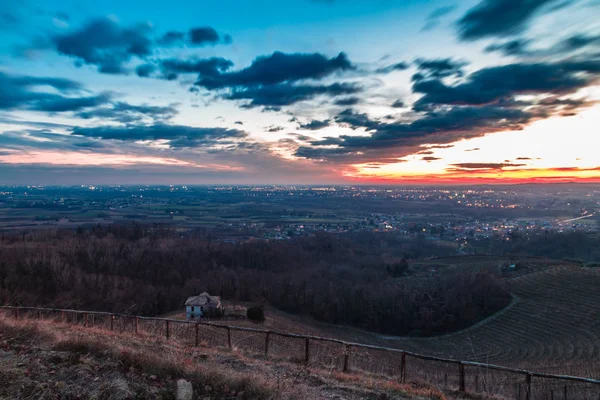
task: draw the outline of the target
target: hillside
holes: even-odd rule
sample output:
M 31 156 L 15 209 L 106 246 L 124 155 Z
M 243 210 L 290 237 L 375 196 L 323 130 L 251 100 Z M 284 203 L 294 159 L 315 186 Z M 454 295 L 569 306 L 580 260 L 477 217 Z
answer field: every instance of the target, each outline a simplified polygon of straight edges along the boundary
M 505 280 L 514 297 L 513 302 L 499 313 L 465 330 L 442 336 L 426 338 L 384 336 L 356 329 L 321 323 L 309 317 L 292 315 L 267 307 L 264 328 L 339 338 L 344 340 L 394 348 L 442 357 L 488 363 L 548 373 L 596 378 L 600 375 L 600 316 L 598 308 L 600 301 L 600 268 L 583 268 L 571 263 L 553 263 L 549 265 L 541 263 L 537 268 L 532 267 L 521 274 L 517 272 Z M 439 363 L 410 359 L 411 373 L 420 379 L 436 383 L 440 387 L 457 384 L 455 366 L 443 366 Z M 399 360 L 373 351 L 352 353 L 350 364 L 355 367 L 386 374 L 398 374 Z M 467 387 L 478 387 L 477 379 L 486 381 L 484 390 L 489 393 L 516 393 L 519 389 L 514 387 L 515 376 L 485 376 L 486 372 L 473 371 L 467 374 Z M 561 382 L 548 379 L 536 382 L 536 389 L 539 396 L 550 396 L 552 391 L 563 390 Z M 572 389 L 582 398 L 597 398 L 600 388 L 596 386 L 574 385 Z M 263 342 L 262 338 L 243 337 L 239 345 L 261 347 Z M 302 348 L 289 343 L 284 343 L 290 354 L 302 354 Z M 254 326 L 249 321 L 225 321 L 231 325 Z M 328 354 L 335 354 L 339 359 L 342 354 L 330 348 Z
M 514 298 L 508 307 L 489 318 L 469 328 L 451 334 L 427 338 L 385 336 L 357 329 L 322 323 L 306 316 L 291 315 L 271 307 L 266 308 L 266 320 L 263 327 L 286 331 L 339 338 L 344 340 L 402 349 L 444 357 L 498 364 L 512 367 L 536 370 L 549 373 L 594 377 L 600 376 L 600 291 L 600 268 L 583 268 L 571 263 L 556 263 L 549 266 L 532 268 L 505 280 Z M 231 325 L 254 326 L 250 321 L 229 320 L 223 323 Z M 170 313 L 169 316 L 183 318 L 183 313 Z M 477 265 L 482 266 L 482 258 Z
M 545 372 L 594 377 L 600 375 L 600 322 L 598 305 L 600 301 L 600 270 L 568 266 L 558 266 L 508 279 L 507 284 L 515 297 L 513 303 L 506 309 L 485 321 L 461 332 L 428 339 L 390 339 L 387 344 L 395 346 L 464 359 L 501 364 L 514 367 L 531 368 Z
M 3 316 L 0 320 L 0 381 L 5 383 L 0 388 L 0 399 L 66 399 L 85 398 L 108 399 L 175 399 L 177 379 L 185 379 L 193 384 L 195 399 L 392 399 L 444 399 L 459 398 L 423 384 L 414 385 L 402 384 L 393 379 L 363 374 L 349 374 L 314 368 L 303 363 L 267 360 L 260 356 L 219 347 L 190 347 L 176 340 L 166 341 L 140 333 L 122 332 L 111 332 L 97 328 L 86 328 L 49 320 L 13 319 Z

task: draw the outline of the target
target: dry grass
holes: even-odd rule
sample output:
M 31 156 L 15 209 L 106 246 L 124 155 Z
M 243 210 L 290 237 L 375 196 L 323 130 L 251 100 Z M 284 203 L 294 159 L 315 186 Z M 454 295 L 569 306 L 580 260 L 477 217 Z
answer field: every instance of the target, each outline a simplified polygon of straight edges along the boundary
M 16 321 L 8 317 L 0 317 L 0 381 L 9 383 L 0 387 L 0 398 L 43 399 L 97 398 L 113 400 L 135 398 L 173 399 L 177 379 L 183 378 L 192 382 L 197 399 L 378 399 L 431 399 L 444 400 L 450 398 L 431 386 L 400 384 L 395 380 L 367 374 L 343 373 L 315 368 L 302 363 L 268 360 L 256 355 L 219 348 L 196 348 L 183 345 L 174 340 L 168 342 L 140 334 L 112 332 L 96 328 L 85 328 L 48 320 L 23 319 Z

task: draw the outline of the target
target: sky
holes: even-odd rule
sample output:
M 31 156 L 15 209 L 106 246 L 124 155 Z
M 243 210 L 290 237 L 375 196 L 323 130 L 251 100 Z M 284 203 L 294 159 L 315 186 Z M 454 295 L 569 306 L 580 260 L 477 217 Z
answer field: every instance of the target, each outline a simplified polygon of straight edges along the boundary
M 600 182 L 600 0 L 259 0 L 187 1 L 145 1 L 23 0 L 0 3 L 0 184 L 439 184 L 582 182 Z

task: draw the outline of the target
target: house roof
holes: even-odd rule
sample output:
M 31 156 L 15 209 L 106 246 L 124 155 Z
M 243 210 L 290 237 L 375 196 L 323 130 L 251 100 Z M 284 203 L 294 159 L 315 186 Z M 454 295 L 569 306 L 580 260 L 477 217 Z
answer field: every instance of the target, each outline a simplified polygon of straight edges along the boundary
M 200 306 L 210 304 L 218 305 L 220 302 L 220 296 L 212 296 L 206 292 L 204 292 L 199 295 L 190 297 L 186 300 L 185 305 L 188 306 Z

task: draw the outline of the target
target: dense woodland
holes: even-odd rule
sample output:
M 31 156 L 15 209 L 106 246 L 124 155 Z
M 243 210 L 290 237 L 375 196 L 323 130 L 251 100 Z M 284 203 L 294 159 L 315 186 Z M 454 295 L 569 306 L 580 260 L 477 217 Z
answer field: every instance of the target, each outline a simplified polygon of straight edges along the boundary
M 66 231 L 38 231 L 17 235 L 4 235 L 0 242 L 0 303 L 81 308 L 154 315 L 180 308 L 187 296 L 206 290 L 227 299 L 270 304 L 290 312 L 310 315 L 321 321 L 349 325 L 389 334 L 431 335 L 463 328 L 506 306 L 511 299 L 496 271 L 460 271 L 451 269 L 433 274 L 408 268 L 408 261 L 435 255 L 452 255 L 456 250 L 417 238 L 410 239 L 391 233 L 364 233 L 348 235 L 319 235 L 284 241 L 258 241 L 241 244 L 228 244 L 212 240 L 204 234 L 182 233 L 165 229 L 151 229 L 136 225 L 128 227 L 97 227 L 90 230 Z M 520 243 L 519 251 L 527 252 L 527 244 Z M 546 244 L 558 239 L 546 237 Z M 500 248 L 499 253 L 516 249 Z

